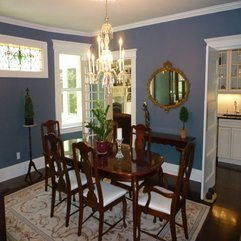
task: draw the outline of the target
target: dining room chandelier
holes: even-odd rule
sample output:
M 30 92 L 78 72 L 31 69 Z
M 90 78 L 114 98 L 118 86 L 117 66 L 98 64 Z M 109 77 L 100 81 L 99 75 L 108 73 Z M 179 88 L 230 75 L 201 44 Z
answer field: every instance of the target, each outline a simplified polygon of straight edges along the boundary
M 107 0 L 106 0 L 105 9 L 105 21 L 101 28 L 100 34 L 97 36 L 98 50 L 98 58 L 95 58 L 95 55 L 90 52 L 90 49 L 87 54 L 88 60 L 87 82 L 91 84 L 96 84 L 101 83 L 102 87 L 106 89 L 106 94 L 109 95 L 111 91 L 114 84 L 119 84 L 124 82 L 126 74 L 124 68 L 124 55 L 123 42 L 121 38 L 119 40 L 119 57 L 117 61 L 118 65 L 113 69 L 113 55 L 109 47 L 109 43 L 113 36 L 113 30 L 112 26 L 109 22 L 107 11 Z

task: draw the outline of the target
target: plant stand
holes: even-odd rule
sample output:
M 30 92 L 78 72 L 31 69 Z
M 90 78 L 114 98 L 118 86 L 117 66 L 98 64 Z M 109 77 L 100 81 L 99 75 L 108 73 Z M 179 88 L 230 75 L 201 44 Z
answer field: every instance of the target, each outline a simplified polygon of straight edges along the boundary
M 36 126 L 36 124 L 32 124 L 34 125 L 23 125 L 23 127 L 28 128 L 28 132 L 29 146 L 29 156 L 30 160 L 29 162 L 28 171 L 25 177 L 25 181 L 29 182 L 28 181 L 28 178 L 29 176 L 30 184 L 32 184 L 31 169 L 32 166 L 36 172 L 41 176 L 42 176 L 42 173 L 39 172 L 36 167 L 35 164 L 32 159 L 32 147 L 31 132 L 31 128 Z

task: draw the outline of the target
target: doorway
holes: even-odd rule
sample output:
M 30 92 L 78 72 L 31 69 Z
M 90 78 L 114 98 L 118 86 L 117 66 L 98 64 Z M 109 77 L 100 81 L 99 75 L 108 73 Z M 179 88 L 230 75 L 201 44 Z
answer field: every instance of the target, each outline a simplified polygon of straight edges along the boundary
M 217 135 L 217 125 L 215 124 L 214 116 L 210 115 L 210 106 L 209 97 L 212 96 L 214 101 L 213 103 L 217 102 L 217 87 L 218 85 L 217 78 L 209 78 L 211 74 L 216 72 L 216 64 L 214 61 L 218 61 L 213 59 L 212 58 L 212 52 L 214 57 L 218 51 L 224 50 L 241 48 L 241 35 L 234 35 L 230 36 L 216 38 L 206 39 L 205 42 L 207 43 L 206 52 L 205 88 L 204 107 L 203 143 L 202 166 L 202 172 L 201 195 L 201 199 L 203 199 L 209 188 L 215 186 L 216 172 L 216 153 L 217 143 L 216 141 L 211 143 L 208 138 L 210 133 L 208 133 L 209 127 L 213 126 L 212 131 L 213 129 L 212 135 L 214 135 L 214 140 Z M 210 156 L 210 145 L 213 145 L 212 149 L 212 153 Z M 214 96 L 214 90 L 216 87 L 216 93 Z M 211 156 L 211 159 L 206 157 Z M 209 88 L 211 86 L 214 88 Z M 217 120 L 217 115 L 215 117 Z

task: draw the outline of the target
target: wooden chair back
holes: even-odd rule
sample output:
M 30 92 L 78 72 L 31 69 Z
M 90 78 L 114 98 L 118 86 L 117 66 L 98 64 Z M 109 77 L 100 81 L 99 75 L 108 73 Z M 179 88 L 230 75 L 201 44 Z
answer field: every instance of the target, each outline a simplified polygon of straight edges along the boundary
M 172 203 L 175 203 L 175 200 L 186 199 L 187 197 L 189 186 L 189 182 L 192 169 L 193 165 L 194 156 L 195 148 L 195 143 L 191 142 L 189 142 L 182 153 L 180 159 L 179 165 L 179 169 L 178 174 L 176 179 L 174 193 L 175 193 L 174 202 Z
M 57 135 L 53 133 L 50 133 L 45 135 L 45 145 L 46 155 L 49 166 L 50 174 L 52 182 L 52 188 L 62 192 L 67 193 L 71 191 L 71 185 L 67 166 L 64 154 L 63 143 L 61 139 Z
M 81 141 L 77 143 L 73 143 L 72 147 L 73 151 L 73 159 L 74 167 L 76 171 L 77 174 L 81 168 L 84 174 L 85 173 L 87 181 L 87 187 L 86 187 L 88 191 L 87 197 L 89 206 L 94 207 L 103 206 L 103 200 L 99 177 L 98 172 L 95 165 L 96 155 L 94 149 L 85 142 Z M 78 185 L 80 188 L 81 194 L 83 194 L 83 189 L 82 187 L 80 178 L 77 177 Z
M 99 224 L 98 241 L 102 241 L 102 236 L 113 227 L 122 220 L 125 228 L 126 226 L 125 220 L 126 210 L 127 205 L 125 198 L 126 191 L 123 189 L 115 187 L 109 183 L 100 180 L 96 164 L 96 154 L 92 147 L 87 144 L 88 143 L 81 141 L 83 142 L 74 143 L 72 144 L 73 154 L 73 160 L 78 183 L 79 197 L 80 202 L 79 205 L 79 217 L 78 234 L 80 237 L 82 228 L 82 224 L 92 216 L 97 210 L 99 213 Z M 116 222 L 109 224 L 109 228 L 103 233 L 104 215 L 105 211 L 112 209 L 114 205 L 115 205 L 121 202 L 123 203 L 123 218 L 122 218 Z M 83 190 L 79 176 L 80 163 L 87 180 L 86 188 L 87 189 Z M 83 210 L 86 205 L 92 208 L 93 212 L 83 221 Z
M 42 143 L 43 153 L 45 160 L 45 189 L 47 192 L 48 180 L 49 174 L 48 169 L 49 169 L 47 160 L 46 156 L 45 143 L 45 135 L 50 133 L 54 133 L 55 134 L 59 137 L 60 137 L 60 131 L 59 122 L 56 120 L 49 120 L 47 121 L 42 123 L 41 126 L 41 137 Z
M 49 120 L 47 121 L 42 123 L 41 126 L 41 134 L 43 146 L 44 148 L 44 137 L 45 135 L 51 133 L 55 133 L 59 138 L 60 136 L 60 130 L 59 121 L 55 120 Z
M 150 150 L 151 144 L 151 128 L 148 127 L 142 124 L 138 124 L 136 125 L 132 125 L 131 129 L 130 144 L 133 145 L 134 143 L 134 148 L 138 151 L 140 152 L 142 150 Z
M 182 226 L 179 222 L 179 226 L 181 226 L 184 228 L 185 238 L 188 239 L 188 232 L 186 212 L 186 200 L 188 189 L 189 181 L 192 169 L 193 164 L 195 147 L 195 143 L 189 142 L 182 153 L 180 159 L 178 175 L 176 176 L 168 174 L 169 178 L 173 178 L 175 181 L 175 186 L 174 191 L 158 186 L 146 186 L 144 189 L 144 193 L 147 193 L 147 199 L 140 198 L 138 202 L 138 226 L 139 224 L 138 233 L 138 238 L 140 238 L 140 232 L 143 232 L 157 239 L 160 232 L 157 235 L 141 229 L 140 224 L 141 212 L 155 216 L 155 220 L 158 216 L 161 220 L 164 219 L 170 223 L 171 237 L 173 241 L 177 240 L 176 236 L 176 232 L 175 225 L 176 225 L 175 218 L 177 213 L 181 208 L 182 220 Z M 160 203 L 157 205 L 158 201 Z

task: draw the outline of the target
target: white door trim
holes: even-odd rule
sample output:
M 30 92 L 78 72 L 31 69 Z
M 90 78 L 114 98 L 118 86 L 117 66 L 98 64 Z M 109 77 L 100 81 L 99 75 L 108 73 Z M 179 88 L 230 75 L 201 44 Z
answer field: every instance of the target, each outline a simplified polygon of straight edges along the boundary
M 207 43 L 206 52 L 206 56 L 208 56 L 209 47 L 213 48 L 218 51 L 223 50 L 234 49 L 241 48 L 241 36 L 241 34 L 237 35 L 226 36 L 222 37 L 205 39 L 206 45 Z M 206 149 L 205 147 L 206 143 L 205 140 L 206 122 L 207 118 L 206 111 L 207 104 L 206 100 L 207 96 L 207 87 L 208 77 L 207 72 L 208 70 L 207 61 L 206 59 L 205 76 L 205 90 L 204 109 L 204 113 L 203 132 L 203 143 L 202 162 L 202 175 L 201 194 L 201 199 L 205 198 L 204 197 L 204 190 L 205 174 L 204 169 L 205 171 L 205 153 Z

